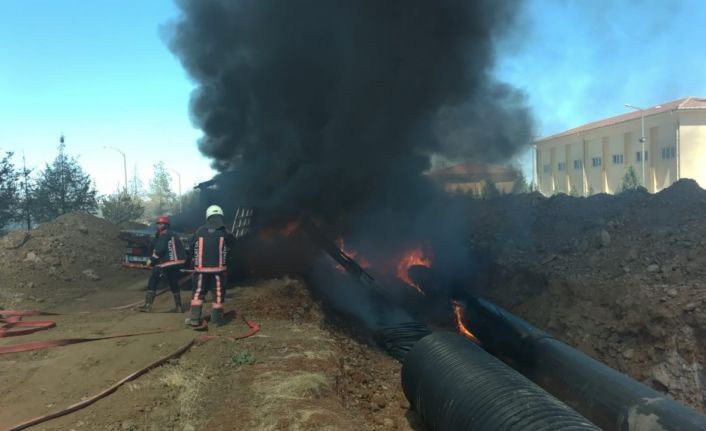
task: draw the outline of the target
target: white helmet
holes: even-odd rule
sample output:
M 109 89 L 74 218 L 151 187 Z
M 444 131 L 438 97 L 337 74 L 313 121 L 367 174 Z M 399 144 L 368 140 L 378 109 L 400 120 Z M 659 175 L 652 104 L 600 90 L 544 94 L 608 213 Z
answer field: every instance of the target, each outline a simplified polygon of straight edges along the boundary
M 207 208 L 206 213 L 206 219 L 214 215 L 218 215 L 222 216 L 224 215 L 223 211 L 221 207 L 217 205 L 212 205 Z

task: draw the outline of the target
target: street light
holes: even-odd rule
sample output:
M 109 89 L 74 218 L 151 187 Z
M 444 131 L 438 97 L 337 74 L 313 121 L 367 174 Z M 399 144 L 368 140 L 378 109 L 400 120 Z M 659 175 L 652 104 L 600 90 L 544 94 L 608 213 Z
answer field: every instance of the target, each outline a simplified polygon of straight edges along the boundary
M 122 155 L 124 168 L 124 187 L 125 193 L 127 196 L 128 192 L 127 173 L 126 164 L 126 156 L 124 152 L 117 148 L 110 146 L 105 146 L 102 148 L 107 149 L 111 149 L 115 151 L 116 151 Z
M 179 213 L 182 213 L 182 197 L 181 180 L 181 176 L 179 172 L 173 169 L 169 168 L 166 168 L 169 170 L 173 172 L 177 175 L 178 183 L 178 191 L 179 195 L 178 199 L 179 203 Z
M 646 187 L 645 176 L 645 166 L 646 162 L 645 151 L 645 142 L 646 140 L 644 126 L 644 116 L 645 108 L 642 108 L 626 103 L 625 102 L 624 106 L 635 110 L 640 111 L 641 117 L 641 138 L 640 136 L 641 147 L 642 155 L 641 153 L 642 175 L 642 183 L 643 187 Z M 658 105 L 653 108 L 659 108 L 662 106 Z M 652 156 L 654 157 L 654 153 Z
M 537 176 L 538 175 L 537 168 L 538 160 L 537 145 L 538 147 L 537 141 L 542 135 L 533 135 L 530 139 L 530 145 L 531 149 L 530 153 L 532 169 L 531 191 L 539 191 L 538 179 Z

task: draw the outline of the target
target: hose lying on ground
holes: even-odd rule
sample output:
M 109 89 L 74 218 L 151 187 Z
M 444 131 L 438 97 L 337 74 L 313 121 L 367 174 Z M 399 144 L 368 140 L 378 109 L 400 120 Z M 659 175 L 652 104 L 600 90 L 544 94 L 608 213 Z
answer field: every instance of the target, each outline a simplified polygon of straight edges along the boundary
M 437 332 L 425 337 L 415 344 L 408 353 L 402 368 L 402 383 L 404 392 L 411 405 L 431 430 L 492 430 L 523 431 L 546 430 L 599 430 L 596 426 L 524 377 L 501 362 L 475 344 L 459 335 L 448 332 Z
M 55 412 L 46 414 L 3 429 L 1 431 L 19 431 L 27 428 L 68 414 L 79 410 L 115 392 L 119 387 L 128 382 L 136 379 L 151 370 L 162 365 L 171 359 L 178 357 L 190 349 L 192 346 L 202 344 L 217 337 L 203 334 L 196 337 L 180 347 L 175 351 L 167 355 L 162 357 L 142 368 L 134 372 L 112 385 L 97 394 L 65 408 Z M 246 333 L 233 336 L 226 337 L 233 341 L 244 338 L 250 337 L 259 331 L 260 327 L 258 323 L 246 319 L 243 315 L 233 310 L 225 314 L 230 318 L 227 320 L 232 320 L 238 317 L 247 325 L 248 329 Z

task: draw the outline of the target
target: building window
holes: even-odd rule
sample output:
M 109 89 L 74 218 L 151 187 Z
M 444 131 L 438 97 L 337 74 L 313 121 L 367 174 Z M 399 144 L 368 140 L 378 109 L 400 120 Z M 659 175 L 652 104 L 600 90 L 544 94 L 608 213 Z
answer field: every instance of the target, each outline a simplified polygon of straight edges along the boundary
M 549 164 L 545 164 L 544 166 L 543 164 L 543 172 L 546 173 L 550 173 L 550 171 L 551 169 Z
M 676 156 L 676 147 L 666 147 L 661 149 L 662 153 L 662 159 L 674 159 Z
M 595 167 L 600 167 L 602 163 L 602 158 L 600 157 L 593 157 L 592 160 L 592 166 Z
M 558 171 L 564 171 L 566 168 L 566 166 L 564 162 L 559 162 L 557 166 Z
M 624 160 L 623 154 L 615 154 L 613 155 L 612 156 L 613 164 L 623 164 L 623 158 Z
M 574 160 L 573 162 L 575 171 L 576 170 L 579 170 L 583 169 L 583 161 L 581 160 Z
M 636 162 L 642 162 L 642 153 L 643 152 L 640 151 L 636 152 L 636 159 L 635 157 Z M 644 160 L 647 161 L 649 160 L 649 156 L 648 151 L 645 151 L 644 154 L 645 155 Z

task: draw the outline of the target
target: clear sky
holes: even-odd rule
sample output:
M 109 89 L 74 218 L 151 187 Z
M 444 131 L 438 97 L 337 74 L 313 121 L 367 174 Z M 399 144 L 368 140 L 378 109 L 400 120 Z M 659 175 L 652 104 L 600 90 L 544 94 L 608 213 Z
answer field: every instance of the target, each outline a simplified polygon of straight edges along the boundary
M 188 101 L 192 86 L 181 66 L 160 37 L 159 26 L 176 15 L 176 9 L 170 0 L 0 0 L 0 150 L 13 150 L 18 156 L 23 149 L 29 166 L 41 168 L 55 157 L 60 135 L 64 133 L 68 153 L 77 156 L 84 169 L 94 177 L 100 193 L 112 192 L 123 182 L 123 161 L 119 153 L 102 147 L 111 145 L 126 153 L 129 177 L 136 166 L 145 183 L 152 175 L 154 163 L 163 160 L 168 168 L 180 172 L 183 191 L 195 183 L 209 179 L 214 175 L 207 160 L 200 155 L 195 143 L 200 133 L 192 127 L 188 115 Z M 177 175 L 172 172 L 174 191 L 178 189 Z
M 55 156 L 60 134 L 65 134 L 68 154 L 77 156 L 86 170 L 95 178 L 99 191 L 106 194 L 123 183 L 122 156 L 104 146 L 113 146 L 126 152 L 129 176 L 136 165 L 143 182 L 152 176 L 152 165 L 160 160 L 181 174 L 183 190 L 214 175 L 207 160 L 195 148 L 200 132 L 192 127 L 188 115 L 188 99 L 193 86 L 161 37 L 159 27 L 178 13 L 171 0 L 0 0 L 0 151 L 24 152 L 29 166 L 40 169 Z M 706 96 L 706 57 L 703 30 L 706 20 L 706 3 L 701 0 L 528 0 L 524 4 L 514 36 L 502 43 L 496 69 L 501 79 L 524 90 L 536 118 L 538 135 L 548 135 L 598 119 L 626 112 L 623 103 L 650 106 L 687 96 Z M 528 154 L 518 157 L 528 170 Z M 177 189 L 176 174 L 172 188 Z

